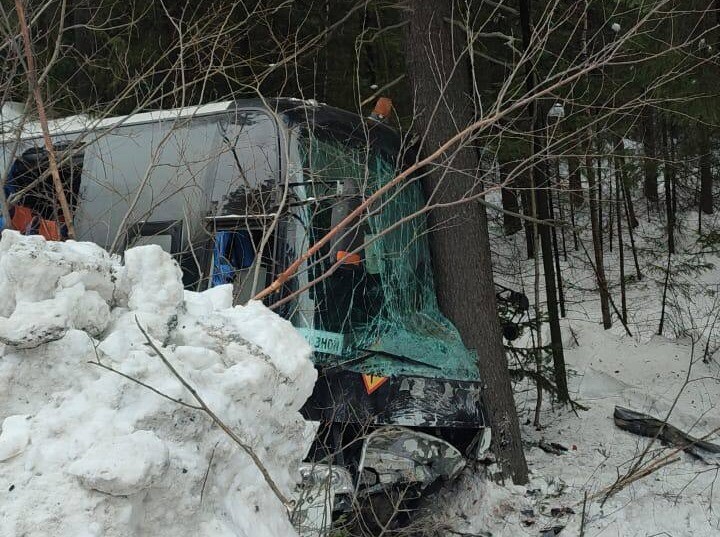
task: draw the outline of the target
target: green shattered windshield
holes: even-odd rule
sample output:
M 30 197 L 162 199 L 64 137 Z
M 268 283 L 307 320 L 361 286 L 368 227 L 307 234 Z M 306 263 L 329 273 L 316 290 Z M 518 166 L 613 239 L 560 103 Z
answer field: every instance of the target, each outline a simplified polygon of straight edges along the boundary
M 475 356 L 464 347 L 457 331 L 439 311 L 435 294 L 424 216 L 409 218 L 424 206 L 419 183 L 412 181 L 389 192 L 340 233 L 314 257 L 305 269 L 305 282 L 320 281 L 309 289 L 298 302 L 303 320 L 293 319 L 316 350 L 315 362 L 325 366 L 340 365 L 353 370 L 380 375 L 407 374 L 468 380 L 477 379 Z M 307 135 L 300 138 L 299 144 L 305 201 L 296 212 L 296 220 L 302 222 L 306 245 L 317 241 L 355 209 L 369 195 L 396 176 L 396 165 L 367 148 L 353 148 L 331 139 L 320 139 Z

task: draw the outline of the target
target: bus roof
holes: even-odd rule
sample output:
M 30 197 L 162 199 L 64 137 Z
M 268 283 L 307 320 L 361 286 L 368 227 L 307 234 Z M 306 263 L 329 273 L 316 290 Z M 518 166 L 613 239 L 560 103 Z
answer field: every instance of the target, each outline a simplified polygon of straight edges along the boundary
M 173 109 L 142 112 L 121 116 L 98 118 L 83 114 L 48 120 L 48 126 L 51 136 L 74 134 L 92 130 L 107 129 L 123 125 L 135 125 L 166 120 L 174 120 L 209 115 L 235 108 L 235 101 L 224 101 L 222 102 Z M 22 123 L 22 115 L 14 111 L 10 113 L 6 112 L 7 108 L 17 108 L 14 106 L 3 105 L 3 111 L 0 115 L 0 134 L 3 142 L 17 139 L 19 128 L 21 141 L 43 137 L 40 121 L 35 120 Z

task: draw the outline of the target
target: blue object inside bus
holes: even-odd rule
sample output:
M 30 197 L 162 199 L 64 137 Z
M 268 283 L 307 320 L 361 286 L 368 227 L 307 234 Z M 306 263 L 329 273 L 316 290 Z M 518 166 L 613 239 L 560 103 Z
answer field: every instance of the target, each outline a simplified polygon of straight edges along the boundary
M 232 283 L 238 270 L 249 268 L 252 264 L 255 258 L 255 250 L 253 246 L 253 242 L 249 231 L 217 231 L 215 238 L 212 273 L 212 285 L 214 286 Z

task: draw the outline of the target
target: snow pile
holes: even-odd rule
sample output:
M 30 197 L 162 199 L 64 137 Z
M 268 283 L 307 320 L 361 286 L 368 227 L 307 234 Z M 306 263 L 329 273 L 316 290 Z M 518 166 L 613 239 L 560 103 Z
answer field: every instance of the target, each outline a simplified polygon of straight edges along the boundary
M 289 324 L 257 302 L 232 309 L 230 285 L 199 293 L 183 291 L 179 266 L 156 245 L 127 250 L 123 264 L 92 243 L 58 243 L 5 231 L 0 242 L 0 340 L 4 345 L 0 359 L 0 534 L 4 537 L 21 536 L 241 536 L 254 537 L 295 535 L 284 508 L 247 455 L 202 412 L 182 404 L 198 404 L 148 344 L 138 322 L 174 368 L 196 389 L 207 405 L 255 451 L 284 495 L 289 497 L 298 477 L 297 469 L 315 429 L 297 412 L 312 391 L 316 373 L 309 360 L 310 348 Z M 148 388 L 99 366 L 97 362 L 144 383 Z

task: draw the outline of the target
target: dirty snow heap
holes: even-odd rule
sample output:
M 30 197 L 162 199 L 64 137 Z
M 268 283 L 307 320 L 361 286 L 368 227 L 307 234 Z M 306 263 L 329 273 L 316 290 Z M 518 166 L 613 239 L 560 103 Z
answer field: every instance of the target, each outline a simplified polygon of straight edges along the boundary
M 148 343 L 138 323 L 174 368 L 194 387 L 211 410 L 253 449 L 283 494 L 289 497 L 298 477 L 297 467 L 313 435 L 313 427 L 297 412 L 311 392 L 315 377 L 308 346 L 289 324 L 257 302 L 231 308 L 232 289 L 227 285 L 199 293 L 184 291 L 179 266 L 156 245 L 128 249 L 122 262 L 92 243 L 46 241 L 5 230 L 0 243 L 0 533 L 3 537 L 26 536 L 116 537 L 129 535 L 266 537 L 295 535 L 284 508 L 249 457 L 202 412 L 182 404 L 198 404 Z

